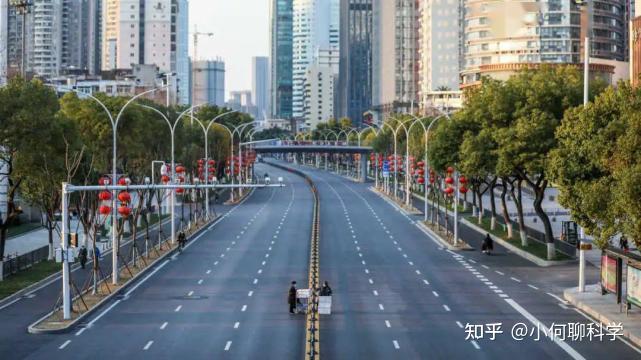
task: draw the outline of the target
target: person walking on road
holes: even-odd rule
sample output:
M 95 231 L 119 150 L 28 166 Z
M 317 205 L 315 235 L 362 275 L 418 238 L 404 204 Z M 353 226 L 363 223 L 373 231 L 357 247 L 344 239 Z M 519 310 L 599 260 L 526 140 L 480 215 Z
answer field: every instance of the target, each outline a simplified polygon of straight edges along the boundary
M 487 233 L 482 245 L 482 252 L 488 255 L 490 255 L 493 250 L 493 241 L 489 233 Z
M 320 296 L 331 296 L 332 294 L 332 290 L 327 281 L 324 281 L 323 285 L 320 291 Z
M 82 269 L 85 269 L 88 257 L 88 253 L 86 247 L 84 246 L 82 246 L 79 251 L 79 259 L 81 266 Z
M 178 236 L 178 239 L 179 249 L 181 252 L 184 247 L 186 242 L 186 237 L 184 232 L 182 231 L 181 231 Z
M 296 281 L 291 281 L 291 286 L 288 293 L 288 299 L 289 311 L 292 315 L 293 314 L 295 313 L 296 305 L 296 298 L 297 292 L 296 285 Z

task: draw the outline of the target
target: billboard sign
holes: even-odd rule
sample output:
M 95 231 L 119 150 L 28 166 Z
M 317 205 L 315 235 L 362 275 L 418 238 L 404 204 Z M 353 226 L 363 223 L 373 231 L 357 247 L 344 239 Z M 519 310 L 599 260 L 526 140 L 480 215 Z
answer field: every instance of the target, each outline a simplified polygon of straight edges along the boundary
M 603 289 L 609 292 L 613 293 L 617 293 L 616 279 L 617 275 L 617 262 L 616 258 L 609 257 L 604 254 L 601 258 L 601 285 Z

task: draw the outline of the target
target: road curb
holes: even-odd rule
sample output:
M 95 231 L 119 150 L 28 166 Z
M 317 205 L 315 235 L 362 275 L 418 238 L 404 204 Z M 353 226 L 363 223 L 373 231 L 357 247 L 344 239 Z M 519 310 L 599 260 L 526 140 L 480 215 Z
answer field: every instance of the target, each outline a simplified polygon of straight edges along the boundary
M 499 244 L 507 249 L 511 252 L 531 262 L 540 267 L 546 267 L 576 263 L 577 259 L 567 260 L 551 261 L 542 259 L 526 251 L 521 249 L 494 235 L 490 234 L 494 242 Z M 488 232 L 474 224 L 465 219 L 460 219 L 461 223 L 482 235 L 484 234 L 488 234 Z
M 65 327 L 57 329 L 39 329 L 35 327 L 45 319 L 53 314 L 55 310 L 48 313 L 28 326 L 27 331 L 31 334 L 55 334 L 68 333 L 73 329 L 83 320 L 92 315 L 104 306 L 108 302 L 122 293 L 133 285 L 143 276 L 149 273 L 152 269 L 156 268 L 156 265 L 167 258 L 174 255 L 178 250 L 178 246 L 160 257 L 154 260 L 151 264 L 128 280 L 124 285 L 101 300 L 93 307 L 72 321 Z M 190 235 L 189 238 L 193 238 L 208 230 L 211 225 L 222 217 L 218 216 L 202 226 L 200 229 Z M 104 281 L 108 280 L 108 278 L 103 280 Z
M 415 225 L 421 230 L 433 239 L 440 245 L 452 251 L 463 251 L 467 249 L 465 249 L 456 247 L 450 244 L 446 241 L 439 235 L 432 230 L 421 221 L 414 221 Z M 373 187 L 369 187 L 368 189 L 399 211 L 408 216 L 413 215 L 409 213 L 404 209 L 389 199 L 388 199 L 386 195 L 382 193 L 378 190 Z
M 592 306 L 581 299 L 581 293 L 579 293 L 577 287 L 564 289 L 563 294 L 564 299 L 574 306 L 588 315 L 597 322 L 603 324 L 616 323 L 620 322 L 598 311 Z M 624 337 L 628 339 L 632 343 L 641 348 L 641 335 L 632 333 L 629 326 L 627 328 L 624 324 L 622 331 Z M 600 292 L 600 285 L 598 284 L 586 286 L 586 295 L 590 294 L 589 289 L 597 287 Z
M 30 285 L 0 300 L 0 308 L 14 302 L 18 299 L 22 298 L 32 292 L 39 290 L 40 287 L 47 286 L 49 283 L 58 278 L 61 277 L 61 271 L 58 271 Z M 133 241 L 130 235 L 129 239 L 124 241 L 121 245 L 122 247 L 127 245 Z M 72 272 L 77 270 L 81 266 L 78 264 L 73 264 L 70 270 Z M 170 218 L 162 221 L 161 227 L 167 224 L 166 223 L 170 222 Z M 111 253 L 112 249 L 111 248 L 107 250 L 101 256 L 105 256 Z M 157 223 L 150 228 L 150 230 L 156 229 L 158 227 Z M 139 238 L 144 236 L 144 232 L 139 235 Z M 91 264 L 90 260 L 87 264 Z

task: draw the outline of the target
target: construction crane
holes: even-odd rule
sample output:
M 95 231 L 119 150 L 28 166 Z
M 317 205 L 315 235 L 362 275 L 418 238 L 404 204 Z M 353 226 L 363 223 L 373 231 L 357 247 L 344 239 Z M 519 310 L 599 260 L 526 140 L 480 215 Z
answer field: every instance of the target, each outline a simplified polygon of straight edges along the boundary
M 212 32 L 198 32 L 197 28 L 195 25 L 193 34 L 194 54 L 194 61 L 198 61 L 198 40 L 199 36 L 202 36 L 213 37 L 214 33 Z
M 194 56 L 192 64 L 193 67 L 192 72 L 196 71 L 195 70 L 195 65 L 198 58 L 198 40 L 199 36 L 213 37 L 214 34 L 211 32 L 198 32 L 197 28 L 198 27 L 194 26 L 193 39 L 194 52 Z M 191 94 L 192 94 L 191 99 L 191 105 L 196 105 L 194 104 L 195 96 L 195 79 L 192 75 Z M 193 126 L 193 107 L 191 111 L 192 121 Z

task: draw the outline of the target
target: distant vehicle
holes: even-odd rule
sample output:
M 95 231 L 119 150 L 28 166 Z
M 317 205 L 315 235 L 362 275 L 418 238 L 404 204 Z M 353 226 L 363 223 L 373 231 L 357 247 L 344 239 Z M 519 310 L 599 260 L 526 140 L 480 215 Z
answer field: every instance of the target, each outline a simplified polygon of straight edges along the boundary
M 264 175 L 264 183 L 267 185 L 271 184 L 270 183 L 270 178 L 268 174 L 266 172 Z
M 264 163 L 263 157 L 260 155 L 258 155 L 257 158 L 258 162 L 262 163 L 263 161 Z

